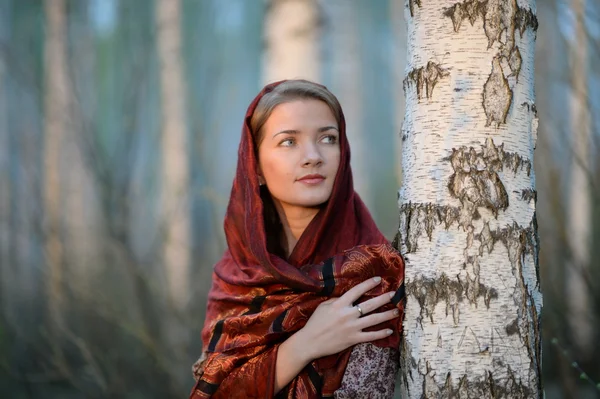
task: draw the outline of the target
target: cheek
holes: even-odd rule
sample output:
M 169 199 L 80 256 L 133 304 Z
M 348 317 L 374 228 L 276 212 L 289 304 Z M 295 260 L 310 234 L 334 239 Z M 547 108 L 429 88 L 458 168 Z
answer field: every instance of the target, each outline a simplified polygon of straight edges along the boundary
M 281 184 L 290 178 L 293 174 L 293 168 L 289 159 L 289 158 L 278 156 L 264 156 L 260 161 L 261 170 L 266 181 L 269 186 L 273 186 L 275 184 Z
M 339 168 L 340 161 L 341 157 L 341 153 L 339 147 L 335 149 L 334 149 L 330 155 L 329 157 L 329 161 L 332 166 L 332 168 L 336 171 L 336 173 Z

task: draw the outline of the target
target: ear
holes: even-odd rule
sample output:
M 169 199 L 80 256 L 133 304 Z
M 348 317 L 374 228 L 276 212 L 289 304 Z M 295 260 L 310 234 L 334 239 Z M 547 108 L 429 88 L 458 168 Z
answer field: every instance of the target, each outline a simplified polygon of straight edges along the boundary
M 260 166 L 258 166 L 257 174 L 259 183 L 260 187 L 261 186 L 265 184 L 265 180 L 262 174 L 262 172 Z

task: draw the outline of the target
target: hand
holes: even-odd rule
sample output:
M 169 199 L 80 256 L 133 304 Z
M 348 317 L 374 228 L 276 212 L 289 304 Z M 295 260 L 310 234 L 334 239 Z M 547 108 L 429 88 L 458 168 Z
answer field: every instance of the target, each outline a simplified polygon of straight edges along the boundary
M 386 329 L 375 331 L 363 332 L 362 330 L 399 316 L 398 309 L 393 309 L 382 313 L 368 314 L 390 302 L 395 292 L 389 292 L 359 304 L 362 316 L 357 307 L 352 305 L 358 298 L 378 285 L 382 279 L 372 278 L 357 285 L 338 298 L 332 298 L 320 304 L 311 316 L 304 327 L 296 333 L 297 337 L 304 352 L 301 356 L 307 356 L 309 362 L 315 359 L 340 352 L 345 349 L 358 343 L 368 342 L 384 338 L 391 334 L 392 330 Z

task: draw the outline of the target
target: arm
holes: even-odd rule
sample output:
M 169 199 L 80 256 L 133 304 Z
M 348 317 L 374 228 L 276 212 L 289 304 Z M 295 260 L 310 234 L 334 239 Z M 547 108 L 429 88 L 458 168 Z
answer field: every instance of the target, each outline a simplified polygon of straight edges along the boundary
M 296 377 L 311 360 L 308 356 L 302 357 L 306 352 L 297 331 L 281 344 L 274 346 L 260 355 L 253 358 L 231 372 L 212 393 L 212 398 L 248 398 L 252 397 L 261 398 L 272 398 Z M 196 390 L 200 388 L 199 381 L 202 375 L 203 363 L 206 359 L 205 355 L 194 364 L 194 374 L 197 382 L 189 398 L 206 398 L 206 394 Z
M 274 394 L 276 394 L 295 378 L 304 368 L 309 363 L 313 360 L 307 355 L 306 346 L 304 348 L 298 331 L 281 344 L 277 352 L 275 372 Z

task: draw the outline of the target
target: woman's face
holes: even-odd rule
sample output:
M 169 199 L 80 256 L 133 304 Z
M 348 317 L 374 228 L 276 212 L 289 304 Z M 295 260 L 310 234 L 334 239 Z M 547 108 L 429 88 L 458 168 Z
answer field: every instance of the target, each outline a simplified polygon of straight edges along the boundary
M 310 99 L 303 99 L 276 105 L 263 127 L 262 138 L 258 152 L 261 181 L 267 185 L 274 200 L 279 201 L 283 208 L 294 207 L 317 207 L 327 201 L 330 197 L 340 160 L 339 129 L 336 119 L 326 103 L 318 100 Z

